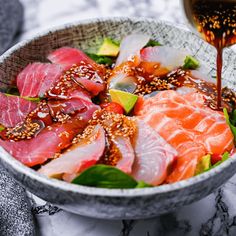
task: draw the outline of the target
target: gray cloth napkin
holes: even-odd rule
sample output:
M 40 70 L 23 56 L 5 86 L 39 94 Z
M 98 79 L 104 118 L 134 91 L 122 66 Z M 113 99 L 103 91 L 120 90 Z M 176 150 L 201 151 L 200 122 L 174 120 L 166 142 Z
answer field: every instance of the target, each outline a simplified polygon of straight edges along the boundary
M 29 201 L 26 195 L 25 190 L 12 178 L 0 165 L 0 235 L 5 236 L 31 236 L 35 234 L 34 227 L 33 217 L 31 211 Z M 18 0 L 0 0 L 0 55 L 12 44 L 14 40 L 16 35 L 20 30 L 22 24 L 23 18 L 23 8 Z
M 21 4 L 18 0 L 0 0 L 0 54 L 4 52 L 12 43 L 14 39 L 14 36 L 19 32 L 23 22 L 23 8 Z
M 27 198 L 25 190 L 7 173 L 1 166 L 0 169 L 0 235 L 5 236 L 31 236 L 35 234 L 34 227 L 33 217 L 32 215 L 28 198 Z

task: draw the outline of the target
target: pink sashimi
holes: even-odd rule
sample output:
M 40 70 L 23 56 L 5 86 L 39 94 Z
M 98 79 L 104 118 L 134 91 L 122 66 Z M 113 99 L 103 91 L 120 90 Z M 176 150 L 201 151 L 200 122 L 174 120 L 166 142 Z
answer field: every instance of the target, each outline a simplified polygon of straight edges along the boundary
M 26 165 L 31 167 L 32 166 L 43 163 L 54 156 L 54 154 L 59 152 L 70 145 L 71 141 L 76 134 L 82 131 L 86 123 L 81 121 L 77 122 L 70 121 L 64 124 L 54 124 L 45 128 L 35 137 L 33 139 L 14 142 L 15 141 L 4 141 L 0 139 L 0 145 L 14 157 L 21 162 Z
M 88 91 L 92 93 L 93 96 L 95 96 L 99 94 L 100 92 L 104 90 L 105 86 L 105 84 L 103 83 L 98 82 L 84 78 L 76 78 L 76 81 Z
M 96 125 L 93 131 L 89 137 L 82 141 L 72 145 L 58 158 L 41 167 L 39 172 L 49 177 L 62 175 L 66 174 L 68 179 L 68 175 L 73 175 L 78 173 L 82 171 L 95 164 L 103 154 L 105 147 L 105 132 L 101 125 Z
M 42 97 L 49 88 L 57 81 L 58 81 L 62 73 L 62 70 L 60 66 L 54 64 L 46 63 L 41 63 L 37 62 L 28 65 L 18 74 L 17 79 L 17 86 L 20 92 L 21 96 L 32 97 Z
M 61 66 L 65 71 L 69 70 L 73 72 L 73 80 L 80 85 L 84 89 L 88 91 L 92 96 L 95 96 L 106 88 L 104 83 L 103 76 L 105 75 L 105 71 L 103 67 L 102 67 L 96 63 L 84 53 L 80 50 L 75 48 L 66 47 L 62 47 L 54 51 L 48 55 L 48 59 L 52 62 Z
M 156 46 L 154 47 L 148 47 L 141 50 L 141 60 L 147 62 L 156 62 L 161 64 L 161 67 L 164 67 L 170 70 L 172 70 L 184 64 L 184 60 L 187 55 L 189 55 L 189 53 L 187 51 L 173 48 L 166 46 Z
M 134 162 L 135 156 L 135 154 L 131 143 L 129 138 L 119 136 L 114 139 L 114 143 L 118 149 L 121 155 L 121 159 L 117 162 L 116 167 L 126 173 L 129 174 L 132 172 L 132 167 Z
M 12 127 L 19 123 L 23 121 L 27 115 L 29 113 L 37 107 L 37 103 L 29 101 L 24 99 L 17 96 L 8 96 L 2 93 L 0 93 L 0 111 L 1 109 L 0 116 L 0 124 L 1 124 L 7 127 Z
M 159 134 L 155 132 L 155 130 L 141 120 L 137 120 L 138 133 L 134 145 L 134 149 L 136 157 L 133 166 L 132 175 L 136 180 L 140 181 L 144 181 L 147 183 L 154 185 L 158 185 L 162 183 L 166 178 L 169 173 L 169 171 L 174 163 L 178 154 L 176 150 L 163 139 Z
M 68 99 L 54 100 L 49 100 L 48 105 L 50 109 L 52 116 L 55 116 L 57 112 L 61 112 L 65 114 L 73 114 L 77 113 L 87 121 L 91 118 L 94 111 L 101 108 L 99 106 L 94 104 L 91 100 L 91 99 L 85 92 L 77 90 L 74 90 L 68 97 Z
M 64 70 L 68 70 L 69 69 L 75 64 L 79 64 L 82 62 L 84 62 L 92 65 L 96 63 L 85 54 L 85 53 L 78 49 L 69 47 L 62 47 L 58 49 L 57 49 L 49 54 L 47 57 L 52 63 L 60 65 Z

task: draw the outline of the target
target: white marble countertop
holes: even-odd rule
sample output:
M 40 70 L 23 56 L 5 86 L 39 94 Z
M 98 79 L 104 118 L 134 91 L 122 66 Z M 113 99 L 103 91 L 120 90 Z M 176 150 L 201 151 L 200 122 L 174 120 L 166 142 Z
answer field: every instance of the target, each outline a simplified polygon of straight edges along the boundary
M 32 201 L 32 208 L 35 216 L 38 234 L 44 236 L 55 236 L 60 235 L 67 236 L 79 236 L 83 235 L 90 236 L 151 236 L 188 235 L 192 236 L 197 235 L 205 236 L 212 235 L 217 236 L 232 235 L 236 235 L 236 204 L 234 204 L 236 197 L 236 175 L 221 188 L 207 197 L 197 202 L 168 214 L 148 220 L 136 220 L 110 221 L 88 218 L 72 214 L 59 209 L 29 194 Z M 28 38 L 36 31 L 76 20 L 96 17 L 117 16 L 138 16 L 151 17 L 180 24 L 185 24 L 184 18 L 180 10 L 179 1 L 175 0 L 70 0 L 21 0 L 25 8 L 25 20 L 24 31 L 20 39 Z

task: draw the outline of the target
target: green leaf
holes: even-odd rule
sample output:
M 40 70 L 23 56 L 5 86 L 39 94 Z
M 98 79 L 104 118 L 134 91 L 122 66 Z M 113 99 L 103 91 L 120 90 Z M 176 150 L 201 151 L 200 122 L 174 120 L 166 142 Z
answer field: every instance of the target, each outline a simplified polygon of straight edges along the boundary
M 0 132 L 4 130 L 6 128 L 4 126 L 0 124 Z
M 154 40 L 150 39 L 148 43 L 147 43 L 145 47 L 151 47 L 158 46 L 162 46 L 159 42 Z
M 22 97 L 23 99 L 34 102 L 40 102 L 42 98 L 38 97 L 34 98 L 36 97 Z
M 105 56 L 101 56 L 91 53 L 85 52 L 89 57 L 97 63 L 100 64 L 112 65 L 113 64 L 113 60 L 109 57 Z
M 150 187 L 154 187 L 152 185 L 148 184 L 143 181 L 139 181 L 136 186 L 135 188 L 141 188 Z
M 235 142 L 236 140 L 236 127 L 232 124 L 231 123 L 229 117 L 228 112 L 226 108 L 223 109 L 223 110 L 226 121 L 226 122 L 229 126 L 234 137 Z
M 132 178 L 132 177 L 128 175 L 116 168 L 111 166 L 99 164 L 91 167 L 87 169 L 78 176 L 73 180 L 72 179 L 72 183 L 81 185 L 97 187 L 106 188 L 114 188 L 112 189 L 119 188 L 125 189 L 130 188 L 135 188 L 137 185 L 137 181 Z
M 36 97 L 27 97 L 23 96 L 21 97 L 20 95 L 20 98 L 22 98 L 29 101 L 36 102 L 40 102 L 43 98 L 38 97 L 34 98 Z M 18 95 L 11 94 L 5 93 L 6 96 L 12 96 L 19 97 Z
M 230 115 L 230 120 L 231 124 L 235 126 L 236 124 L 236 110 L 233 110 Z
M 196 69 L 200 66 L 200 62 L 195 58 L 190 55 L 186 56 L 186 57 L 184 61 L 183 69 Z

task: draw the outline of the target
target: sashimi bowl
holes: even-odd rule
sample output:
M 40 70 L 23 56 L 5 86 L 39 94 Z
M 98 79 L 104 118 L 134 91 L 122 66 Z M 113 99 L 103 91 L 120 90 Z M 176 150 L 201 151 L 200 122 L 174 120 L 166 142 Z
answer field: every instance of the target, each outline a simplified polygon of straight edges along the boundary
M 0 162 L 16 180 L 20 182 L 26 189 L 41 198 L 64 209 L 74 213 L 95 218 L 112 219 L 135 219 L 148 218 L 172 211 L 177 208 L 191 203 L 200 199 L 210 194 L 234 175 L 236 166 L 236 159 L 233 155 L 221 164 L 212 169 L 194 177 L 174 183 L 168 183 L 153 187 L 126 189 L 109 189 L 105 188 L 84 186 L 65 182 L 54 178 L 49 178 L 40 173 L 35 170 L 24 165 L 13 157 L 4 149 L 0 146 Z M 47 62 L 47 55 L 54 50 L 65 46 L 69 47 L 78 48 L 86 51 L 91 48 L 96 48 L 103 38 L 111 38 L 116 40 L 120 40 L 129 34 L 136 33 L 143 35 L 150 35 L 153 40 L 157 40 L 163 45 L 179 48 L 186 49 L 204 65 L 205 71 L 209 76 L 215 76 L 215 50 L 196 35 L 180 27 L 152 19 L 132 18 L 109 18 L 105 19 L 96 19 L 84 21 L 62 26 L 37 35 L 30 39 L 19 43 L 11 48 L 0 57 L 0 88 L 1 92 L 6 93 L 10 88 L 16 84 L 16 78 L 20 71 L 30 63 L 38 61 L 43 62 Z M 229 88 L 233 89 L 235 85 L 234 78 L 236 78 L 236 55 L 231 49 L 226 49 L 224 53 L 224 61 L 223 74 L 224 82 Z

